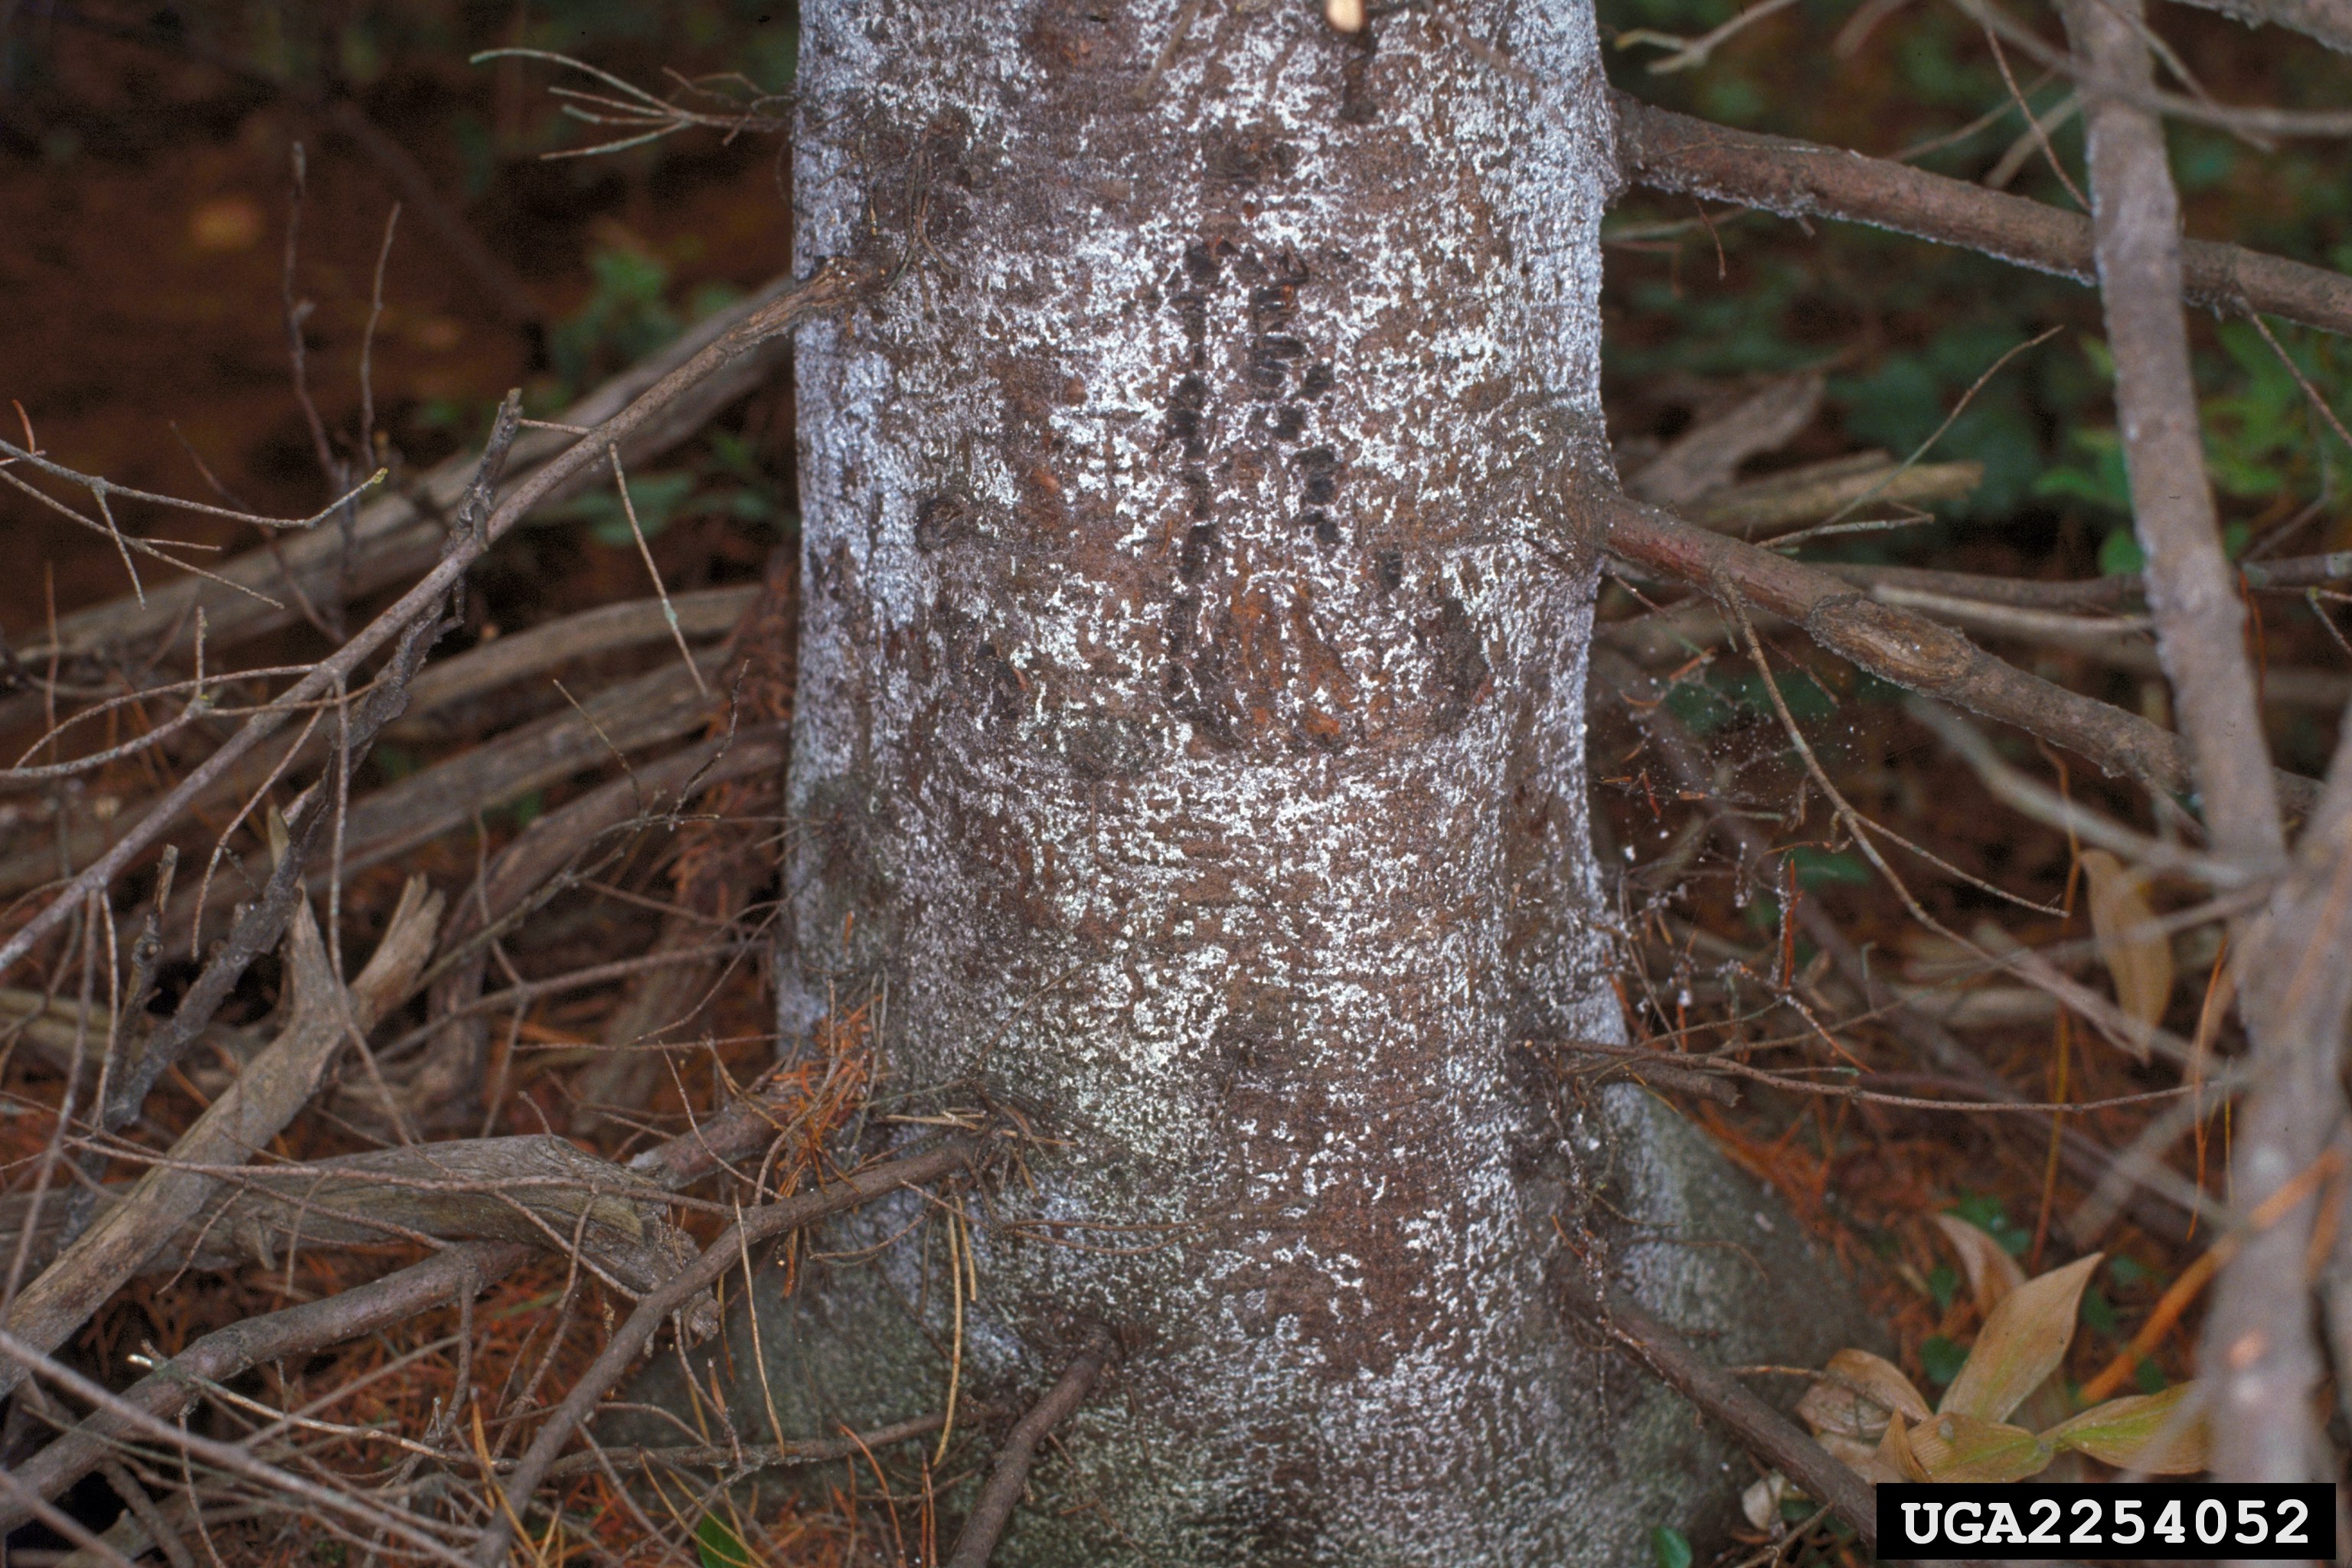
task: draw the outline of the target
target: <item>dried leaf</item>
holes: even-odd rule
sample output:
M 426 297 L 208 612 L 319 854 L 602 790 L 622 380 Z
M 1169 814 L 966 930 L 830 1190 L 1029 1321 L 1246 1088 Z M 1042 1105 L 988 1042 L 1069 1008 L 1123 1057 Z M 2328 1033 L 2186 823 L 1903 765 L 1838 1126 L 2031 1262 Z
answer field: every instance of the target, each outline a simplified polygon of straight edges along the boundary
M 1880 1357 L 1857 1348 L 1837 1352 L 1820 1378 L 1797 1405 L 1796 1413 L 1818 1435 L 1833 1434 L 1866 1444 L 1874 1443 L 1883 1432 L 1890 1414 L 1900 1412 L 1914 1420 L 1925 1419 L 1931 1412 L 1926 1399 L 1895 1365 Z
M 1831 1433 L 1822 1433 L 1817 1439 L 1823 1449 L 1869 1481 L 1902 1482 L 1909 1478 L 1881 1458 L 1884 1440 L 1877 1446 Z
M 1751 1484 L 1743 1493 L 1741 1502 L 1743 1515 L 1754 1529 L 1769 1533 L 1777 1533 L 1777 1527 L 1780 1521 L 1780 1505 L 1788 1489 L 1787 1478 L 1776 1469 Z
M 2069 1265 L 2029 1281 L 2009 1293 L 1990 1313 L 1967 1362 L 1946 1392 L 1938 1410 L 1992 1423 L 2005 1420 L 2062 1363 L 2074 1331 L 2079 1297 L 2104 1256 L 2095 1252 Z
M 2092 1407 L 2042 1434 L 2042 1440 L 2060 1451 L 2077 1450 L 2113 1467 L 2158 1474 L 2191 1474 L 2207 1469 L 2210 1460 L 2210 1426 L 2201 1412 L 2168 1433 L 2180 1406 L 2197 1384 L 2182 1384 L 2153 1395 L 2137 1395 L 2112 1400 Z
M 1944 1214 L 1936 1215 L 1934 1219 L 1958 1256 L 1979 1310 L 1989 1313 L 2000 1300 L 2024 1283 L 2024 1275 L 2016 1261 L 1990 1233 L 1957 1215 Z
M 2088 883 L 2088 906 L 2097 950 L 2112 978 L 2119 1008 L 2133 1019 L 2151 1029 L 2161 1021 L 2174 988 L 2175 972 L 2169 940 L 2153 926 L 2156 916 L 2148 901 L 2145 877 L 2126 868 L 2117 857 L 2103 849 L 2084 850 L 2081 860 Z M 2142 1035 L 2137 1052 L 2144 1061 L 2149 1054 L 2149 1037 Z
M 1875 1467 L 1882 1471 L 1894 1471 L 1894 1479 L 1926 1482 L 1931 1479 L 1914 1451 L 1906 1420 L 1901 1415 L 1891 1416 L 1878 1448 L 1873 1457 Z
M 1927 1479 L 1938 1482 L 2010 1482 L 2038 1473 L 2049 1464 L 2054 1451 L 2046 1442 L 2021 1427 L 1947 1412 L 1934 1416 L 1906 1434 L 1912 1456 Z

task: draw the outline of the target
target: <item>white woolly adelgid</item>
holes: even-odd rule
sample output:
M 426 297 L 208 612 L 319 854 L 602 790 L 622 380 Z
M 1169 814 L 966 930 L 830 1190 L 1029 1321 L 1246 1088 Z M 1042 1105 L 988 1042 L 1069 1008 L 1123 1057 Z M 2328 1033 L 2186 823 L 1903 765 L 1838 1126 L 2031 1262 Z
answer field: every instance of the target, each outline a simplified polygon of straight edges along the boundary
M 972 1227 L 980 1295 L 962 1318 L 964 1387 L 1013 1394 L 1104 1321 L 1133 1347 L 1118 1383 L 1066 1435 L 1076 1464 L 1036 1483 L 1093 1508 L 1032 1510 L 1000 1561 L 1468 1564 L 1625 1561 L 1649 1525 L 1689 1515 L 1718 1479 L 1685 1412 L 1581 1352 L 1553 1306 L 1559 1229 L 1600 1223 L 1593 1165 L 1522 1041 L 1614 1036 L 1584 810 L 1582 699 L 1593 559 L 1558 521 L 1601 456 L 1597 230 L 1612 169 L 1591 13 L 1580 4 L 1466 4 L 1405 10 L 1341 34 L 1309 0 L 950 5 L 927 0 L 809 0 L 803 7 L 800 261 L 863 250 L 904 265 L 882 301 L 799 342 L 804 600 L 781 1019 L 789 1039 L 831 1006 L 887 993 L 887 1093 L 1013 1105 L 1055 1140 Z M 765 1380 L 731 1329 L 734 1384 L 808 1430 L 907 1413 L 940 1398 L 950 1310 L 942 1248 L 906 1245 L 812 1271 L 788 1303 L 763 1270 Z M 1619 1253 L 1653 1302 L 1737 1329 L 1711 1298 L 1769 1296 L 1736 1255 L 1683 1246 L 1719 1215 L 1752 1250 L 1756 1200 L 1638 1099 L 1605 1113 L 1622 1148 L 1611 1200 L 1638 1223 Z M 849 1225 L 843 1247 L 915 1219 L 913 1201 Z

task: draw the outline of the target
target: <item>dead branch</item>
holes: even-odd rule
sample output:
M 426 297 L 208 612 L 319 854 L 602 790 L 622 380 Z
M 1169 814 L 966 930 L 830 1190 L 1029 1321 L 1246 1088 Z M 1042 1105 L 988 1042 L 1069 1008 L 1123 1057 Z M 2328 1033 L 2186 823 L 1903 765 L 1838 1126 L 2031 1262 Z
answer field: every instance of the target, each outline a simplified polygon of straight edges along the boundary
M 1865 1554 L 1875 1552 L 1875 1500 L 1871 1484 L 1830 1454 L 1800 1427 L 1721 1371 L 1708 1364 L 1682 1339 L 1618 1289 L 1605 1287 L 1595 1299 L 1575 1303 L 1609 1339 L 1727 1429 L 1740 1445 L 1765 1464 L 1786 1474 L 1808 1496 L 1826 1505 L 1857 1533 Z
M 678 1267 L 683 1236 L 664 1219 L 667 1188 L 547 1134 L 425 1142 L 291 1165 L 236 1169 L 166 1157 L 158 1166 L 211 1178 L 220 1190 L 138 1267 L 144 1275 L 214 1269 L 255 1263 L 272 1268 L 293 1251 L 407 1241 L 504 1241 L 579 1257 L 584 1267 L 635 1294 L 652 1289 Z M 0 1245 L 10 1245 L 27 1216 L 55 1227 L 48 1215 L 32 1216 L 28 1194 L 0 1199 Z M 99 1199 L 100 1214 L 110 1214 L 139 1196 L 140 1183 L 109 1184 Z M 37 1233 L 31 1255 L 40 1257 L 44 1237 Z
M 1881 679 L 2020 728 L 2084 756 L 2105 772 L 2173 794 L 2194 787 L 2190 766 L 2181 739 L 2139 717 L 2035 677 L 1986 653 L 1959 634 L 1916 614 L 1878 604 L 1830 574 L 1762 549 L 1701 529 L 1612 490 L 1595 498 L 1597 534 L 1609 551 L 1647 570 L 1718 598 L 1735 588 L 1748 603 L 1797 624 L 1817 643 Z M 2315 796 L 2317 785 L 2297 775 L 2279 773 L 2278 791 L 2301 809 Z
M 470 1089 L 479 1082 L 488 1038 L 478 1010 L 491 940 L 572 883 L 569 873 L 599 842 L 630 824 L 680 808 L 698 792 L 745 776 L 772 773 L 782 769 L 789 748 L 786 735 L 774 731 L 699 742 L 600 787 L 536 822 L 499 852 L 458 904 L 428 980 L 436 1037 L 410 1080 L 417 1108 L 474 1104 Z
M 866 275 L 855 265 L 830 261 L 809 280 L 748 316 L 589 434 L 573 442 L 527 479 L 478 525 L 452 531 L 439 564 L 337 650 L 249 720 L 99 859 L 70 880 L 46 907 L 0 945 L 0 976 L 9 972 L 89 897 L 107 888 L 220 774 L 273 733 L 302 708 L 346 686 L 366 658 L 435 610 L 481 553 L 564 483 L 602 466 L 606 455 L 716 374 L 762 344 L 783 337 L 803 321 L 847 302 L 860 291 Z
M 181 1167 L 241 1163 L 275 1137 L 312 1098 L 332 1058 L 409 986 L 429 953 L 442 903 L 418 879 L 411 881 L 384 938 L 361 976 L 347 990 L 330 967 L 325 949 L 306 906 L 294 923 L 287 948 L 294 1003 L 278 1039 L 257 1058 L 173 1146 L 171 1163 L 150 1171 L 129 1195 L 75 1241 L 16 1298 L 0 1321 L 16 1341 L 45 1352 L 57 1347 L 198 1213 L 217 1188 L 217 1179 Z M 0 1369 L 0 1394 L 14 1388 L 26 1370 L 20 1363 Z
M 1007 1439 L 961 1531 L 947 1563 L 947 1568 L 985 1568 L 1024 1491 L 1037 1447 L 1053 1427 L 1079 1408 L 1102 1373 L 1118 1354 L 1118 1342 L 1108 1328 L 1094 1327 L 1053 1388 L 1017 1423 Z
M 1793 217 L 1826 217 L 1858 222 L 1977 251 L 2024 267 L 2090 284 L 2097 274 L 2091 220 L 2029 200 L 1840 149 L 1730 129 L 1648 106 L 1621 92 L 1616 95 L 1621 163 L 1628 181 L 1652 188 L 1727 201 Z M 2352 333 L 2352 281 L 2329 271 L 2215 241 L 2185 241 L 2181 247 L 2183 283 L 2190 301 L 2227 316 L 2260 311 L 2337 333 Z
M 604 1394 L 623 1376 L 669 1316 L 740 1264 L 744 1249 L 903 1189 L 925 1184 L 970 1167 L 982 1151 L 978 1141 L 960 1137 L 926 1152 L 872 1166 L 808 1193 L 747 1210 L 690 1265 L 660 1288 L 646 1295 L 559 1404 L 550 1413 L 501 1489 L 499 1503 L 472 1553 L 476 1568 L 496 1568 L 506 1561 L 511 1521 L 518 1521 L 560 1454 Z
M 2221 545 L 2179 298 L 2179 210 L 2160 119 L 2119 92 L 2086 100 L 2096 250 L 2137 534 L 2147 556 L 2148 599 L 2216 850 L 2257 869 L 2273 868 L 2284 858 L 2284 838 L 2242 632 L 2244 616 Z M 2337 1070 L 2352 985 L 2340 957 L 2342 911 L 2328 898 L 2352 867 L 2338 841 L 2352 806 L 2352 753 L 2342 751 L 2315 823 L 2262 920 L 2235 921 L 2241 1012 L 2248 1029 L 2254 1081 L 2238 1119 L 2231 1197 L 2241 1215 L 2272 1200 L 2322 1156 L 2346 1110 Z M 2315 1205 L 2305 1203 L 2249 1239 L 2219 1278 L 2206 1329 L 2204 1367 L 2212 1383 L 2216 1473 L 2233 1480 L 2305 1480 L 2333 1472 L 2314 1402 L 2326 1372 L 2304 1263 L 2311 1249 Z M 2061 9 L 2081 71 L 2138 94 L 2152 94 L 2156 76 L 2137 0 L 2064 0 Z
M 194 1402 L 202 1383 L 219 1383 L 267 1362 L 293 1358 L 408 1321 L 464 1291 L 477 1294 L 548 1246 L 545 1230 L 530 1227 L 515 1240 L 466 1242 L 365 1285 L 226 1327 L 205 1336 L 124 1391 L 120 1400 L 161 1419 L 171 1419 Z M 738 1100 L 688 1132 L 646 1151 L 624 1171 L 575 1151 L 553 1155 L 560 1162 L 586 1162 L 596 1168 L 573 1191 L 632 1192 L 646 1183 L 663 1191 L 678 1191 L 732 1162 L 754 1156 L 777 1132 L 776 1112 L 756 1097 Z M 100 1408 L 17 1468 L 16 1473 L 37 1496 L 52 1497 L 75 1481 L 130 1432 L 121 1412 Z M 446 1143 L 392 1153 L 406 1159 L 463 1160 L 465 1145 Z M 575 1234 L 593 1246 L 595 1237 L 558 1207 L 551 1215 L 567 1239 Z M 22 1522 L 26 1511 L 0 1505 L 0 1531 Z M 316 1240 L 316 1215 L 303 1217 L 303 1240 Z M 571 1150 L 558 1140 L 494 1140 L 499 1143 L 533 1142 Z M 658 1224 L 658 1217 L 636 1209 L 638 1227 Z M 561 1460 L 552 1474 L 569 1473 Z
M 452 721 L 448 710 L 500 687 L 558 669 L 587 654 L 616 651 L 671 635 L 657 601 L 645 599 L 602 607 L 495 640 L 420 670 L 410 686 L 406 708 L 385 731 L 388 738 L 411 742 L 435 738 Z M 58 874 L 59 862 L 84 862 L 99 854 L 125 824 L 143 820 L 147 808 L 134 807 L 106 823 L 84 818 L 63 829 L 55 843 L 27 847 L 0 860 L 0 893 L 38 887 Z M 275 775 L 315 765 L 330 750 L 330 736 L 316 731 L 287 757 L 258 756 L 218 776 L 209 790 L 189 804 L 194 810 L 251 797 Z M 684 635 L 701 640 L 731 627 L 754 590 L 729 588 L 680 596 L 676 602 Z M 621 711 L 604 716 L 603 721 L 625 727 L 637 721 L 638 701 L 615 695 L 609 699 Z M 187 911 L 182 909 L 174 928 L 184 935 Z M 517 795 L 536 784 L 509 785 Z M 590 698 L 591 711 L 604 697 Z
M 504 805 L 532 790 L 609 763 L 619 753 L 634 752 L 677 739 L 701 724 L 710 707 L 687 670 L 667 665 L 569 708 L 478 745 L 353 801 L 345 817 L 341 870 L 347 876 L 388 860 L 472 821 L 478 812 Z M 184 942 L 194 925 L 203 890 L 193 887 L 178 902 L 165 922 L 167 940 Z M 335 868 L 313 867 L 307 879 L 313 891 L 322 890 Z M 223 878 L 213 884 L 212 901 L 217 905 L 233 889 Z
M 2277 890 L 2259 920 L 2242 926 L 2236 977 L 2257 1081 L 2233 1121 L 2232 1207 L 2243 1217 L 2277 1206 L 2282 1194 L 2320 1164 L 2345 1116 L 2341 1072 L 2352 994 L 2352 966 L 2345 963 L 2347 909 L 2352 909 L 2352 715 L 2347 715 L 2331 767 L 2328 786 Z M 2306 1198 L 2263 1224 L 2248 1223 L 2242 1247 L 2220 1272 L 2207 1318 L 2200 1358 L 2213 1389 L 2215 1473 L 2230 1479 L 2315 1479 L 2335 1473 L 2314 1401 L 2329 1371 L 2313 1330 L 2309 1269 L 2321 1224 L 2318 1203 Z
M 562 668 L 583 658 L 612 653 L 670 637 L 671 625 L 658 599 L 639 599 L 602 605 L 500 637 L 424 669 L 411 687 L 409 710 L 387 733 L 402 742 L 435 738 L 446 724 L 428 722 L 425 717 L 505 686 Z M 727 633 L 758 597 L 758 587 L 743 584 L 675 595 L 677 633 L 699 641 Z
M 1920 1004 L 1891 993 L 1819 900 L 1804 899 L 1796 904 L 1796 917 L 1806 936 L 1829 956 L 1832 967 L 1859 1004 L 1887 1023 L 1925 1062 L 1987 1099 L 2021 1102 L 2026 1099 Z M 1678 788 L 1699 801 L 1714 831 L 1726 842 L 1747 876 L 1769 864 L 1770 846 L 1750 819 L 1725 808 L 1711 771 L 1689 734 L 1665 704 L 1666 688 L 1606 648 L 1595 647 L 1594 670 L 1602 687 L 1625 700 L 1633 718 L 1657 748 Z M 2195 1212 L 2203 1195 L 2167 1171 L 2150 1173 L 2149 1190 L 2134 1200 L 2133 1217 L 2151 1233 L 2179 1243 L 2188 1235 L 2187 1215 Z M 2091 1186 L 2105 1177 L 2116 1160 L 2111 1152 L 2074 1127 L 2061 1133 L 2061 1159 L 2077 1179 Z
M 213 579 L 189 578 L 149 589 L 143 605 L 129 595 L 59 617 L 53 639 L 46 630 L 18 655 L 37 664 L 54 656 L 67 663 L 119 659 L 142 667 L 192 648 L 201 610 L 209 647 L 224 647 L 299 621 L 299 611 L 277 595 L 289 580 L 300 594 L 324 595 L 341 580 L 346 551 L 333 533 L 315 531 L 289 538 L 278 553 L 260 548 L 219 565 Z M 483 454 L 477 450 L 454 457 L 423 474 L 404 492 L 360 509 L 351 526 L 347 591 L 356 597 L 428 571 L 439 555 L 450 519 L 471 485 Z M 600 427 L 688 363 L 759 314 L 794 295 L 799 284 L 786 276 L 688 329 L 677 340 L 568 406 L 544 427 L 527 430 L 515 440 L 501 496 L 509 495 L 577 439 L 568 432 Z M 762 384 L 789 356 L 789 339 L 780 332 L 764 336 L 620 434 L 623 461 L 639 466 L 689 437 L 719 411 Z M 535 504 L 553 503 L 603 480 L 602 458 L 593 453 L 535 498 Z M 37 689 L 0 699 L 0 729 L 22 725 L 41 712 L 41 694 Z
M 1982 464 L 1973 460 L 1900 466 L 1882 453 L 1871 452 L 1831 460 L 1705 491 L 1681 509 L 1690 521 L 1751 538 L 1757 531 L 1822 521 L 1866 501 L 1891 507 L 1913 507 L 1963 498 L 1982 483 Z
M 776 773 L 747 775 L 714 794 L 709 819 L 688 826 L 671 874 L 674 910 L 665 916 L 653 951 L 675 953 L 707 945 L 711 932 L 733 921 L 771 870 L 772 858 L 757 847 L 767 829 L 759 817 L 772 814 Z M 703 1006 L 720 967 L 710 959 L 682 961 L 649 971 L 631 983 L 619 1007 L 600 1033 L 609 1050 L 590 1062 L 575 1082 L 574 1134 L 592 1132 L 608 1109 L 642 1104 L 666 1065 L 658 1053 L 630 1048 L 686 1026 Z M 798 552 L 786 548 L 772 552 L 760 597 L 746 609 L 722 662 L 736 672 L 729 683 L 737 694 L 734 719 L 764 727 L 788 722 L 795 673 Z
M 2119 100 L 2092 100 L 2085 109 L 2094 205 L 2093 226 L 2105 315 L 2116 366 L 2116 401 L 2138 537 L 2148 557 L 2147 592 L 2206 817 L 2219 850 L 2256 868 L 2276 864 L 2284 853 L 2284 835 L 2242 633 L 2244 616 L 2223 550 L 2204 456 L 2181 295 L 2183 271 L 2179 212 L 2158 120 Z M 2062 8 L 2085 68 L 2146 85 L 2153 82 L 2153 62 L 2140 33 L 2137 1 L 2085 1 Z
M 909 1440 L 938 1431 L 945 1423 L 945 1413 L 933 1413 L 843 1437 L 734 1447 L 681 1446 L 664 1447 L 608 1447 L 564 1457 L 550 1467 L 547 1479 L 551 1481 L 594 1472 L 608 1465 L 715 1469 L 732 1481 L 761 1469 L 808 1465 L 856 1458 L 873 1449 Z M 988 1408 L 966 1402 L 961 1414 L 984 1416 Z
M 247 1479 L 297 1501 L 395 1536 L 415 1550 L 457 1568 L 465 1568 L 465 1561 L 406 1514 L 381 1510 L 348 1490 L 310 1479 L 259 1457 L 243 1446 L 198 1436 L 182 1426 L 174 1427 L 124 1402 L 118 1394 L 4 1331 L 0 1331 L 0 1353 L 21 1372 L 29 1372 L 77 1398 L 120 1415 L 129 1430 L 171 1445 L 191 1458 Z
M 1628 492 L 1661 507 L 1685 505 L 1725 487 L 1740 466 L 1752 456 L 1779 449 L 1810 423 L 1820 404 L 1825 381 L 1819 372 L 1772 382 L 1718 415 L 1697 421 L 1625 481 Z

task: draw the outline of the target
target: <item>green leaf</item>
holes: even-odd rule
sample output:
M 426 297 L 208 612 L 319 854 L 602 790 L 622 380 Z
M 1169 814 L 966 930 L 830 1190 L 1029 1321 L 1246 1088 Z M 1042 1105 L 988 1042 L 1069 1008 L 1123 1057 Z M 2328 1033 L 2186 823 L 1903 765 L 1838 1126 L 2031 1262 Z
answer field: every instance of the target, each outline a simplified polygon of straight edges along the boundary
M 2011 1221 L 2000 1201 L 1990 1194 L 1965 1194 L 1946 1212 L 1990 1236 L 2011 1258 L 2021 1257 L 2031 1244 L 2031 1231 Z
M 2138 1363 L 2134 1373 L 2134 1383 L 2144 1394 L 2154 1394 L 2164 1391 L 2166 1381 L 2164 1373 L 2158 1363 L 2151 1359 L 2144 1359 Z
M 1927 1273 L 1926 1279 L 1929 1294 L 1940 1311 L 1948 1310 L 1957 1295 L 1960 1280 L 1958 1271 L 1948 1265 L 1937 1265 Z
M 1671 1527 L 1659 1525 L 1651 1531 L 1650 1542 L 1654 1568 L 1690 1568 L 1694 1559 L 1693 1548 L 1685 1534 Z
M 1799 886 L 1808 890 L 1827 885 L 1871 885 L 1873 873 L 1859 855 L 1843 851 L 1831 851 L 1813 845 L 1798 845 L 1787 851 L 1790 861 L 1795 866 Z
M 1939 1387 L 1948 1385 L 1959 1373 L 1968 1361 L 1968 1351 L 1946 1335 L 1935 1335 L 1921 1342 L 1919 1352 L 1923 1369 L 1929 1380 Z
M 2111 530 L 2103 542 L 2096 559 L 2102 575 L 2118 575 L 2143 571 L 2146 565 L 2145 554 L 2132 530 L 2126 527 Z
M 2115 1309 L 2101 1290 L 2095 1287 L 2087 1288 L 2081 1302 L 2081 1315 L 2084 1322 L 2103 1334 L 2113 1337 L 2119 1333 L 2120 1326 Z
M 756 1568 L 757 1560 L 731 1526 L 717 1515 L 706 1514 L 696 1528 L 695 1536 L 701 1568 Z

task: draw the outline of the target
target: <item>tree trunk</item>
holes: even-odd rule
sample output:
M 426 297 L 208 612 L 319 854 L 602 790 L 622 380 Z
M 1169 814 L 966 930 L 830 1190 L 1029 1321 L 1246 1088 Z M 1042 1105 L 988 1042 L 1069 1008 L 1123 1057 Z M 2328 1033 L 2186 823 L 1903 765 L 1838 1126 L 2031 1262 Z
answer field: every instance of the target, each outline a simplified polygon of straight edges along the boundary
M 1054 1142 L 972 1215 L 978 1296 L 962 1317 L 962 1394 L 1018 1405 L 1102 1321 L 1128 1343 L 1125 1366 L 1061 1436 L 1073 1463 L 1045 1466 L 999 1559 L 1028 1563 L 1626 1563 L 1653 1525 L 1700 1521 L 1748 1479 L 1681 1405 L 1579 1339 L 1559 1308 L 1561 1271 L 1601 1256 L 1721 1361 L 1823 1355 L 1841 1340 L 1796 1228 L 1645 1095 L 1569 1095 L 1529 1041 L 1622 1037 L 1584 805 L 1583 697 L 1595 555 L 1557 522 L 1608 462 L 1598 398 L 1600 220 L 1614 175 L 1593 18 L 1583 4 L 1479 0 L 1400 11 L 1349 38 L 1307 0 L 803 1 L 800 261 L 879 247 L 904 263 L 883 304 L 800 341 L 804 606 L 780 1009 L 788 1043 L 826 1012 L 872 1002 L 890 1112 L 1011 1107 Z M 943 1400 L 955 1318 L 942 1235 L 854 1258 L 920 1217 L 913 1200 L 842 1227 L 780 1302 L 782 1269 L 759 1270 L 765 1380 L 739 1324 L 728 1341 L 731 1421 L 749 1435 L 901 1416 Z

